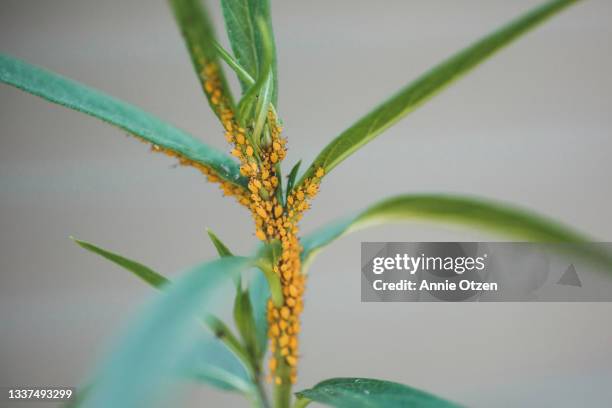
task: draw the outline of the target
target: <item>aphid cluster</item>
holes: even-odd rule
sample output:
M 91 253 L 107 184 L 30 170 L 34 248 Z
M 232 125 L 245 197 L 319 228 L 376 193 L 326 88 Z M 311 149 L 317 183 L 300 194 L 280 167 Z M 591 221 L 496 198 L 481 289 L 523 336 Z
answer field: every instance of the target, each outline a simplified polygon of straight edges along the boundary
M 227 193 L 238 197 L 240 203 L 250 209 L 255 225 L 255 235 L 262 241 L 280 240 L 281 244 L 281 253 L 277 263 L 273 268 L 275 273 L 280 277 L 284 300 L 282 306 L 276 307 L 270 300 L 268 306 L 269 336 L 272 355 L 269 366 L 272 375 L 276 373 L 279 363 L 289 365 L 291 382 L 295 382 L 297 374 L 299 317 L 303 309 L 303 297 L 305 277 L 301 272 L 300 256 L 302 249 L 298 237 L 298 223 L 304 211 L 309 208 L 308 200 L 316 195 L 323 169 L 319 169 L 314 177 L 308 179 L 299 187 L 289 193 L 284 204 L 279 193 L 280 182 L 277 172 L 277 165 L 286 157 L 286 140 L 281 135 L 282 129 L 273 110 L 269 110 L 267 116 L 266 136 L 262 143 L 256 144 L 250 139 L 246 129 L 240 126 L 227 98 L 222 91 L 218 65 L 209 63 L 204 66 L 202 74 L 203 86 L 215 111 L 220 118 L 225 130 L 225 138 L 233 147 L 231 154 L 240 161 L 240 171 L 243 176 L 248 177 L 248 194 L 239 194 L 232 188 Z M 274 376 L 274 381 L 278 384 L 282 383 L 281 376 Z

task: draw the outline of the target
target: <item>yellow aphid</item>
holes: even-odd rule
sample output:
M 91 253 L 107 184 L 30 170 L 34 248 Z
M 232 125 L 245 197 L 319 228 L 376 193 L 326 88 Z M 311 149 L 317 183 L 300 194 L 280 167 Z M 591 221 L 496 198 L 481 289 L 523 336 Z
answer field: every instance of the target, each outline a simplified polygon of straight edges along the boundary
M 280 354 L 283 356 L 288 356 L 289 354 L 289 349 L 286 347 L 282 348 L 281 347 Z
M 238 158 L 240 158 L 242 156 L 241 152 L 237 149 L 233 149 L 231 152 L 232 155 Z
M 257 230 L 255 234 L 256 234 L 256 237 L 263 241 L 264 239 L 265 241 L 266 237 L 263 231 L 259 230 Z
M 299 293 L 297 287 L 293 285 L 290 285 L 289 288 L 289 293 L 293 298 L 297 297 Z
M 250 175 L 251 174 L 251 170 L 250 166 L 244 165 L 243 164 L 240 168 L 240 171 L 241 175 L 246 176 Z
M 265 219 L 268 218 L 268 215 L 265 210 L 261 207 L 256 207 L 256 211 L 258 215 Z
M 313 196 L 317 194 L 318 190 L 318 185 L 313 183 L 308 186 L 306 191 L 309 196 Z
M 244 135 L 239 133 L 236 137 L 236 142 L 241 145 L 245 143 L 245 137 Z
M 293 356 L 289 355 L 286 358 L 287 363 L 291 366 L 294 367 L 297 365 L 297 358 Z
M 278 156 L 276 152 L 274 152 L 270 154 L 270 159 L 272 163 L 277 163 L 278 161 Z
M 279 346 L 284 347 L 288 345 L 289 343 L 289 337 L 286 335 L 284 335 L 279 338 Z
M 280 320 L 278 324 L 282 332 L 288 328 L 288 325 L 286 321 L 284 320 Z
M 283 208 L 279 205 L 277 205 L 274 210 L 274 214 L 277 218 L 281 216 L 283 212 Z
M 254 153 L 254 151 L 252 147 L 251 146 L 247 146 L 246 151 L 247 156 L 252 157 Z
M 280 385 L 282 384 L 282 380 L 281 377 L 277 376 L 275 378 L 275 383 L 276 385 Z
M 272 372 L 276 370 L 277 366 L 277 360 L 273 357 L 272 357 L 269 362 L 269 368 Z
M 290 309 L 284 306 L 281 309 L 280 313 L 282 318 L 284 319 L 288 319 L 290 315 Z

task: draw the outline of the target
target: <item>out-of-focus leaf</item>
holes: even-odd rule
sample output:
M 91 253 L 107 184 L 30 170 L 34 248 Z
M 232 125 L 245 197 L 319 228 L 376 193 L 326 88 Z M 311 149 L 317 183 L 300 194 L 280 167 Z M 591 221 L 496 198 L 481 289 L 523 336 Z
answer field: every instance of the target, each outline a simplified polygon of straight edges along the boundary
M 603 265 L 612 271 L 612 258 L 610 254 L 601 251 L 589 244 L 590 240 L 580 234 L 549 219 L 524 210 L 486 200 L 467 197 L 439 194 L 407 194 L 384 200 L 370 207 L 357 215 L 344 218 L 328 225 L 308 235 L 302 240 L 303 250 L 302 257 L 305 264 L 311 261 L 313 257 L 320 249 L 346 233 L 368 226 L 397 221 L 407 221 L 420 219 L 461 224 L 490 230 L 511 237 L 538 242 L 555 243 L 571 243 L 567 248 L 578 255 Z
M 527 13 L 498 30 L 478 41 L 435 67 L 407 86 L 363 117 L 328 144 L 315 159 L 297 184 L 299 186 L 306 178 L 311 177 L 318 168 L 323 168 L 326 175 L 341 162 L 354 152 L 372 140 L 435 94 L 485 60 L 498 50 L 529 30 L 561 10 L 578 0 L 554 0 L 549 1 Z
M 209 327 L 216 338 L 211 337 L 202 341 L 196 348 L 194 359 L 198 362 L 190 365 L 189 371 L 194 377 L 211 385 L 227 389 L 232 389 L 245 392 L 245 387 L 236 387 L 249 378 L 242 362 L 237 359 L 236 355 L 242 353 L 241 347 L 234 338 L 227 342 L 229 336 L 233 336 L 224 324 L 213 316 L 207 316 L 206 323 L 214 320 L 215 324 L 209 324 Z M 168 279 L 143 264 L 113 253 L 89 243 L 72 238 L 78 245 L 103 257 L 123 267 L 158 289 L 165 288 L 171 283 Z M 226 347 L 234 340 L 232 352 Z M 213 356 L 209 362 L 203 357 Z M 221 325 L 223 329 L 222 333 L 218 332 Z
M 87 242 L 71 237 L 78 245 L 87 250 L 97 254 L 126 269 L 154 287 L 159 288 L 169 283 L 168 279 L 146 266 L 142 264 L 106 250 Z
M 95 385 L 85 397 L 83 407 L 94 408 L 122 407 L 131 408 L 161 406 L 168 406 L 170 399 L 170 391 L 186 376 L 185 369 L 191 366 L 195 350 L 199 350 L 202 332 L 196 319 L 209 311 L 211 298 L 222 283 L 252 266 L 252 260 L 247 258 L 227 257 L 218 260 L 202 264 L 188 271 L 166 288 L 140 315 L 129 328 L 112 352 L 99 368 L 95 376 Z M 248 387 L 243 391 L 251 393 L 253 385 L 245 381 L 242 385 Z M 239 387 L 238 382 L 234 382 L 232 387 Z M 174 399 L 171 405 L 180 405 Z M 225 381 L 229 385 L 233 381 Z
M 191 378 L 224 390 L 241 392 L 247 394 L 253 392 L 253 385 L 249 374 L 242 363 L 236 357 L 219 339 L 210 337 L 201 340 L 197 346 L 192 352 L 191 357 L 188 362 L 187 378 Z
M 267 335 L 268 331 L 267 308 L 268 299 L 270 299 L 270 291 L 266 277 L 262 272 L 258 271 L 252 278 L 248 288 L 250 300 L 252 307 L 256 332 L 260 355 L 259 356 L 260 360 L 264 356 L 267 348 Z
M 260 355 L 255 323 L 252 307 L 248 290 L 243 291 L 240 287 L 236 295 L 234 305 L 234 320 L 245 345 L 248 353 L 251 358 L 251 361 L 256 361 Z
M 76 82 L 14 58 L 0 54 L 0 81 L 68 108 L 85 113 L 114 125 L 159 147 L 174 152 L 180 156 L 212 169 L 218 176 L 229 182 L 244 187 L 248 184 L 246 178 L 240 175 L 238 165 L 227 155 L 197 140 L 185 132 L 132 105 Z
M 220 65 L 218 57 L 217 44 L 212 23 L 208 12 L 200 0 L 170 0 L 171 5 L 176 19 L 186 43 L 194 68 L 211 107 L 215 114 L 220 117 L 221 113 L 215 100 L 219 98 L 218 96 L 213 96 L 213 89 L 206 86 L 207 72 L 207 67 L 217 67 L 215 72 L 219 79 L 221 93 L 226 99 L 229 104 L 228 108 L 233 109 L 233 101 L 230 89 Z
M 262 21 L 271 41 L 267 48 L 271 48 L 272 94 L 271 100 L 275 106 L 277 102 L 277 74 L 275 49 L 269 4 L 269 0 L 222 0 L 221 3 L 227 31 L 233 52 L 238 62 L 252 78 L 259 78 L 265 70 L 266 41 L 258 25 L 258 21 Z M 243 93 L 249 89 L 251 85 L 240 77 Z
M 425 392 L 394 382 L 364 378 L 333 378 L 319 383 L 312 388 L 296 393 L 299 399 L 298 406 L 302 407 L 306 406 L 308 401 L 314 401 L 337 408 L 460 408 L 460 405 L 445 400 Z

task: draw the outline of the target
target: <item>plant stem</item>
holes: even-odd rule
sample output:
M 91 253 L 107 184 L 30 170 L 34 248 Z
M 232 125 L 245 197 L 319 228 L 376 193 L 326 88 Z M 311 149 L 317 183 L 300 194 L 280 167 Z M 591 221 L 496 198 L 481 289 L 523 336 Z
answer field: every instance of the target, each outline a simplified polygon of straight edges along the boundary
M 290 376 L 290 367 L 285 361 L 284 357 L 277 352 L 277 356 L 278 366 L 276 372 L 276 376 L 281 378 L 281 384 L 276 384 L 275 381 L 274 394 L 275 408 L 289 408 L 291 401 L 291 388 L 292 386 Z
M 255 383 L 257 388 L 258 397 L 259 401 L 259 406 L 263 408 L 271 408 L 270 402 L 269 402 L 265 388 L 265 387 L 262 381 L 260 373 L 256 375 Z

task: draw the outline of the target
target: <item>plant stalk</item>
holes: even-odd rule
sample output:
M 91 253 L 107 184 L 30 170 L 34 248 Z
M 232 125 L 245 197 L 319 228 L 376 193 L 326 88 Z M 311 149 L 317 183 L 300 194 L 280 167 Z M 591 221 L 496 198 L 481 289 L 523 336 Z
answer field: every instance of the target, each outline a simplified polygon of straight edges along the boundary
M 259 407 L 266 408 L 271 408 L 271 406 L 266 392 L 265 387 L 262 381 L 260 373 L 258 373 L 255 379 L 255 383 L 257 391 L 258 401 Z
M 276 356 L 278 362 L 278 366 L 276 372 L 276 376 L 280 377 L 281 381 L 281 384 L 275 384 L 274 389 L 274 394 L 275 408 L 289 408 L 291 403 L 291 388 L 292 386 L 290 376 L 291 368 L 285 361 L 284 357 L 277 351 Z

